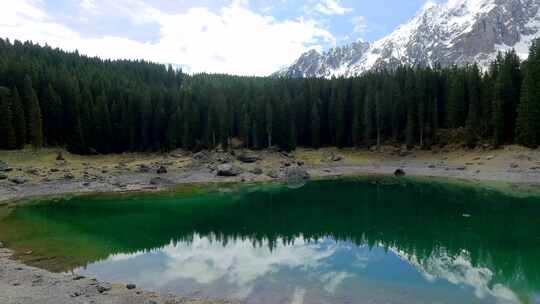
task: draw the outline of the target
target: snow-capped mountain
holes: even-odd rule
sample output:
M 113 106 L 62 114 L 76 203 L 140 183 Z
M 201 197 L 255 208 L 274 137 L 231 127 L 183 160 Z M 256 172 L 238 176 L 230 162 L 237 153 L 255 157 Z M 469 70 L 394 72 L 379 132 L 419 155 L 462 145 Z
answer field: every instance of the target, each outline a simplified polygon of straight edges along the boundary
M 467 63 L 476 62 L 485 68 L 498 52 L 514 48 L 520 57 L 524 59 L 528 54 L 528 48 L 532 40 L 540 36 L 540 0 L 448 0 L 448 2 L 439 4 L 430 1 L 410 20 L 396 29 L 393 33 L 371 44 L 364 42 L 354 43 L 348 46 L 333 48 L 322 54 L 312 50 L 302 55 L 294 64 L 276 73 L 278 76 L 299 77 L 325 77 L 358 75 L 374 68 L 395 66 L 400 63 L 416 65 L 432 65 L 437 63 L 446 66 L 454 64 L 462 65 Z

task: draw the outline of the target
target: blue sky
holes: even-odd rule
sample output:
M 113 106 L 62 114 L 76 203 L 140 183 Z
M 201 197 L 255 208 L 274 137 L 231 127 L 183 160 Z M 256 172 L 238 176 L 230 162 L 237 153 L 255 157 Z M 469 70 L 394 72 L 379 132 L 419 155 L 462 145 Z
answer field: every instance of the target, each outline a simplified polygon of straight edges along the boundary
M 180 64 L 195 72 L 215 72 L 248 75 L 267 75 L 292 62 L 303 52 L 312 49 L 323 50 L 360 39 L 374 41 L 388 34 L 400 24 L 410 18 L 425 4 L 425 0 L 196 0 L 5 0 L 0 15 L 0 36 L 5 38 L 36 41 L 69 50 L 77 49 L 84 54 L 114 59 L 124 58 L 133 59 L 142 58 L 158 62 Z

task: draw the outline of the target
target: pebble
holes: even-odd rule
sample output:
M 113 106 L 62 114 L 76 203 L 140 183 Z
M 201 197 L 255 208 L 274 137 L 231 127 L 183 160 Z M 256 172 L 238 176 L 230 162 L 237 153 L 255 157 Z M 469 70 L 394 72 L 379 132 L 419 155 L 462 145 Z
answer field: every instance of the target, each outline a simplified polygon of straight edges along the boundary
M 111 286 L 107 284 L 98 284 L 96 288 L 99 293 L 103 293 L 111 290 Z
M 126 287 L 128 290 L 131 290 L 136 288 L 136 285 L 134 284 L 127 284 Z

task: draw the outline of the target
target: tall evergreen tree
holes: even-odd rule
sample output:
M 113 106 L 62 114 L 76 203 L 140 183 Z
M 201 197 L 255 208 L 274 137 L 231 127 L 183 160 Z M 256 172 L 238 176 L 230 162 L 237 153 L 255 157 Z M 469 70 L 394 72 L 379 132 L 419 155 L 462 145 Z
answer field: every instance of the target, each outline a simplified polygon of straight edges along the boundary
M 16 148 L 20 149 L 23 148 L 26 142 L 26 121 L 23 106 L 17 87 L 14 87 L 12 91 L 11 105 L 12 113 L 12 123 L 14 130 L 16 138 Z
M 311 112 L 311 143 L 314 148 L 319 148 L 321 143 L 320 138 L 320 120 L 319 105 L 319 100 L 316 100 L 313 104 Z
M 30 144 L 35 148 L 39 148 L 43 146 L 43 138 L 42 121 L 40 105 L 38 99 L 37 95 L 32 86 L 32 82 L 29 76 L 27 75 L 24 81 L 24 99 L 26 117 L 28 139 Z
M 10 90 L 4 87 L 0 87 L 0 148 L 5 149 L 14 149 L 16 146 L 16 136 L 14 128 L 12 122 L 12 114 L 10 102 Z
M 523 82 L 521 92 L 521 98 L 518 110 L 517 124 L 516 131 L 517 141 L 525 146 L 534 147 L 540 146 L 540 61 L 540 40 L 535 40 L 530 48 L 529 57 L 525 65 Z

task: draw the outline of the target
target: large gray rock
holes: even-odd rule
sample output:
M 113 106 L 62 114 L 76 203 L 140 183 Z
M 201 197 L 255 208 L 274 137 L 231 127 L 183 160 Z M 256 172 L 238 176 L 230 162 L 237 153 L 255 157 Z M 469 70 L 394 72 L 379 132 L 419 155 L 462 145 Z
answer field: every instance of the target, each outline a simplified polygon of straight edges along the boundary
M 242 172 L 243 171 L 239 168 L 231 164 L 222 164 L 217 167 L 217 176 L 229 177 L 236 176 L 240 175 Z
M 8 171 L 9 167 L 7 163 L 3 161 L 0 161 L 0 172 L 7 171 Z
M 244 163 L 253 163 L 259 161 L 261 158 L 258 156 L 254 154 L 248 153 L 243 153 L 238 156 L 237 155 L 237 160 Z
M 15 184 L 21 185 L 22 184 L 26 183 L 27 181 L 24 177 L 18 176 L 17 177 L 11 178 L 9 181 Z

